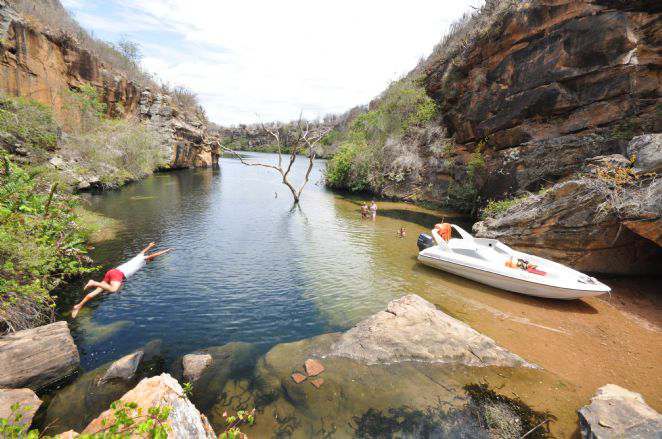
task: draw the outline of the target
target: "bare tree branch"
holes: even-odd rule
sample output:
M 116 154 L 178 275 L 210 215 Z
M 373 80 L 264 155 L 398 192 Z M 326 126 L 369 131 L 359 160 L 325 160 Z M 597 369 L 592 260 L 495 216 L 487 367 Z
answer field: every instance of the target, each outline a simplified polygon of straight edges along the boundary
M 282 177 L 282 183 L 288 187 L 292 194 L 295 205 L 299 203 L 302 193 L 310 178 L 314 165 L 314 161 L 317 155 L 316 147 L 321 140 L 332 128 L 329 127 L 323 128 L 316 132 L 311 127 L 309 121 L 304 121 L 301 113 L 299 119 L 296 124 L 296 134 L 292 136 L 287 133 L 281 133 L 279 126 L 269 127 L 265 124 L 261 124 L 261 128 L 268 133 L 275 139 L 277 148 L 278 161 L 277 165 L 255 162 L 248 162 L 237 152 L 229 148 L 225 147 L 218 141 L 216 142 L 221 150 L 229 152 L 235 156 L 243 164 L 247 166 L 258 166 L 276 170 Z M 307 153 L 308 163 L 303 183 L 297 189 L 289 179 L 290 172 L 291 172 L 299 154 L 303 148 L 307 148 Z M 283 139 L 287 142 L 286 146 L 290 147 L 289 159 L 285 168 L 283 167 L 282 148 Z

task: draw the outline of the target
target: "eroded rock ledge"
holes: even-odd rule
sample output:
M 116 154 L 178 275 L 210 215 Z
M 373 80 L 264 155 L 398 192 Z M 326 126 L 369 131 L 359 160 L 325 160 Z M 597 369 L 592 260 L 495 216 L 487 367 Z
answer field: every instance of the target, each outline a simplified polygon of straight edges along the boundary
M 344 357 L 370 364 L 383 364 L 416 361 L 435 363 L 451 363 L 475 366 L 537 367 L 496 344 L 492 339 L 479 333 L 468 325 L 440 311 L 431 303 L 416 295 L 411 294 L 390 302 L 386 309 L 368 318 L 343 334 L 332 345 L 325 356 Z

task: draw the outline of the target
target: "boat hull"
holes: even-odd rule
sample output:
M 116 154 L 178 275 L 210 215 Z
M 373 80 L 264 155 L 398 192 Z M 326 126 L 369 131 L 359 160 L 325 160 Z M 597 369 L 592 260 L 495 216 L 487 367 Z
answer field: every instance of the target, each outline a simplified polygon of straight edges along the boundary
M 421 263 L 486 285 L 509 291 L 532 296 L 557 299 L 569 300 L 604 294 L 609 291 L 566 288 L 538 283 L 516 278 L 447 260 L 424 254 L 419 254 L 418 259 Z

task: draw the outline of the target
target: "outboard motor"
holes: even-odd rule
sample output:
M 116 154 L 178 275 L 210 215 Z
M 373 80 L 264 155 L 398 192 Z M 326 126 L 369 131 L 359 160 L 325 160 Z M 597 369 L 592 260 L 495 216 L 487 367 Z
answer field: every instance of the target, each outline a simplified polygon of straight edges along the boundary
M 422 233 L 418 236 L 417 244 L 419 251 L 421 251 L 427 248 L 432 247 L 436 244 L 435 243 L 433 239 L 430 235 Z

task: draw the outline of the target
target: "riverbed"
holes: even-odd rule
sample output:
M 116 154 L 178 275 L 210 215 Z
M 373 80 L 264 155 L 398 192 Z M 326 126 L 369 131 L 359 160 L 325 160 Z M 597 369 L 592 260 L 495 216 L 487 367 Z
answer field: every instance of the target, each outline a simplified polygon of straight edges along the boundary
M 290 193 L 273 170 L 259 167 L 246 167 L 234 158 L 222 158 L 220 169 L 189 170 L 158 174 L 118 191 L 89 196 L 89 208 L 115 220 L 120 226 L 92 251 L 93 258 L 102 265 L 99 274 L 133 256 L 152 240 L 162 248 L 173 247 L 176 251 L 149 264 L 126 284 L 121 292 L 90 303 L 71 324 L 84 370 L 90 370 L 133 351 L 156 339 L 162 340 L 165 365 L 173 364 L 179 356 L 198 349 L 245 341 L 262 354 L 277 345 L 346 329 L 383 308 L 391 300 L 414 292 L 498 342 L 502 346 L 547 370 L 552 378 L 542 386 L 525 385 L 531 377 L 476 372 L 475 381 L 483 379 L 541 410 L 551 410 L 559 417 L 551 429 L 562 436 L 576 433 L 576 411 L 602 385 L 612 382 L 643 394 L 650 406 L 662 411 L 662 372 L 660 314 L 659 279 L 600 279 L 616 288 L 611 297 L 586 299 L 567 302 L 532 298 L 491 288 L 420 265 L 416 260 L 416 237 L 443 218 L 470 227 L 460 215 L 397 202 L 379 201 L 377 219 L 362 219 L 358 208 L 366 199 L 330 192 L 322 184 L 323 161 L 317 161 L 300 205 L 293 207 Z M 78 282 L 62 293 L 58 309 L 63 315 L 83 295 Z M 249 153 L 252 159 L 268 162 L 276 159 L 274 154 Z M 295 168 L 295 179 L 301 180 L 305 168 Z M 401 239 L 396 232 L 404 226 L 408 235 Z

